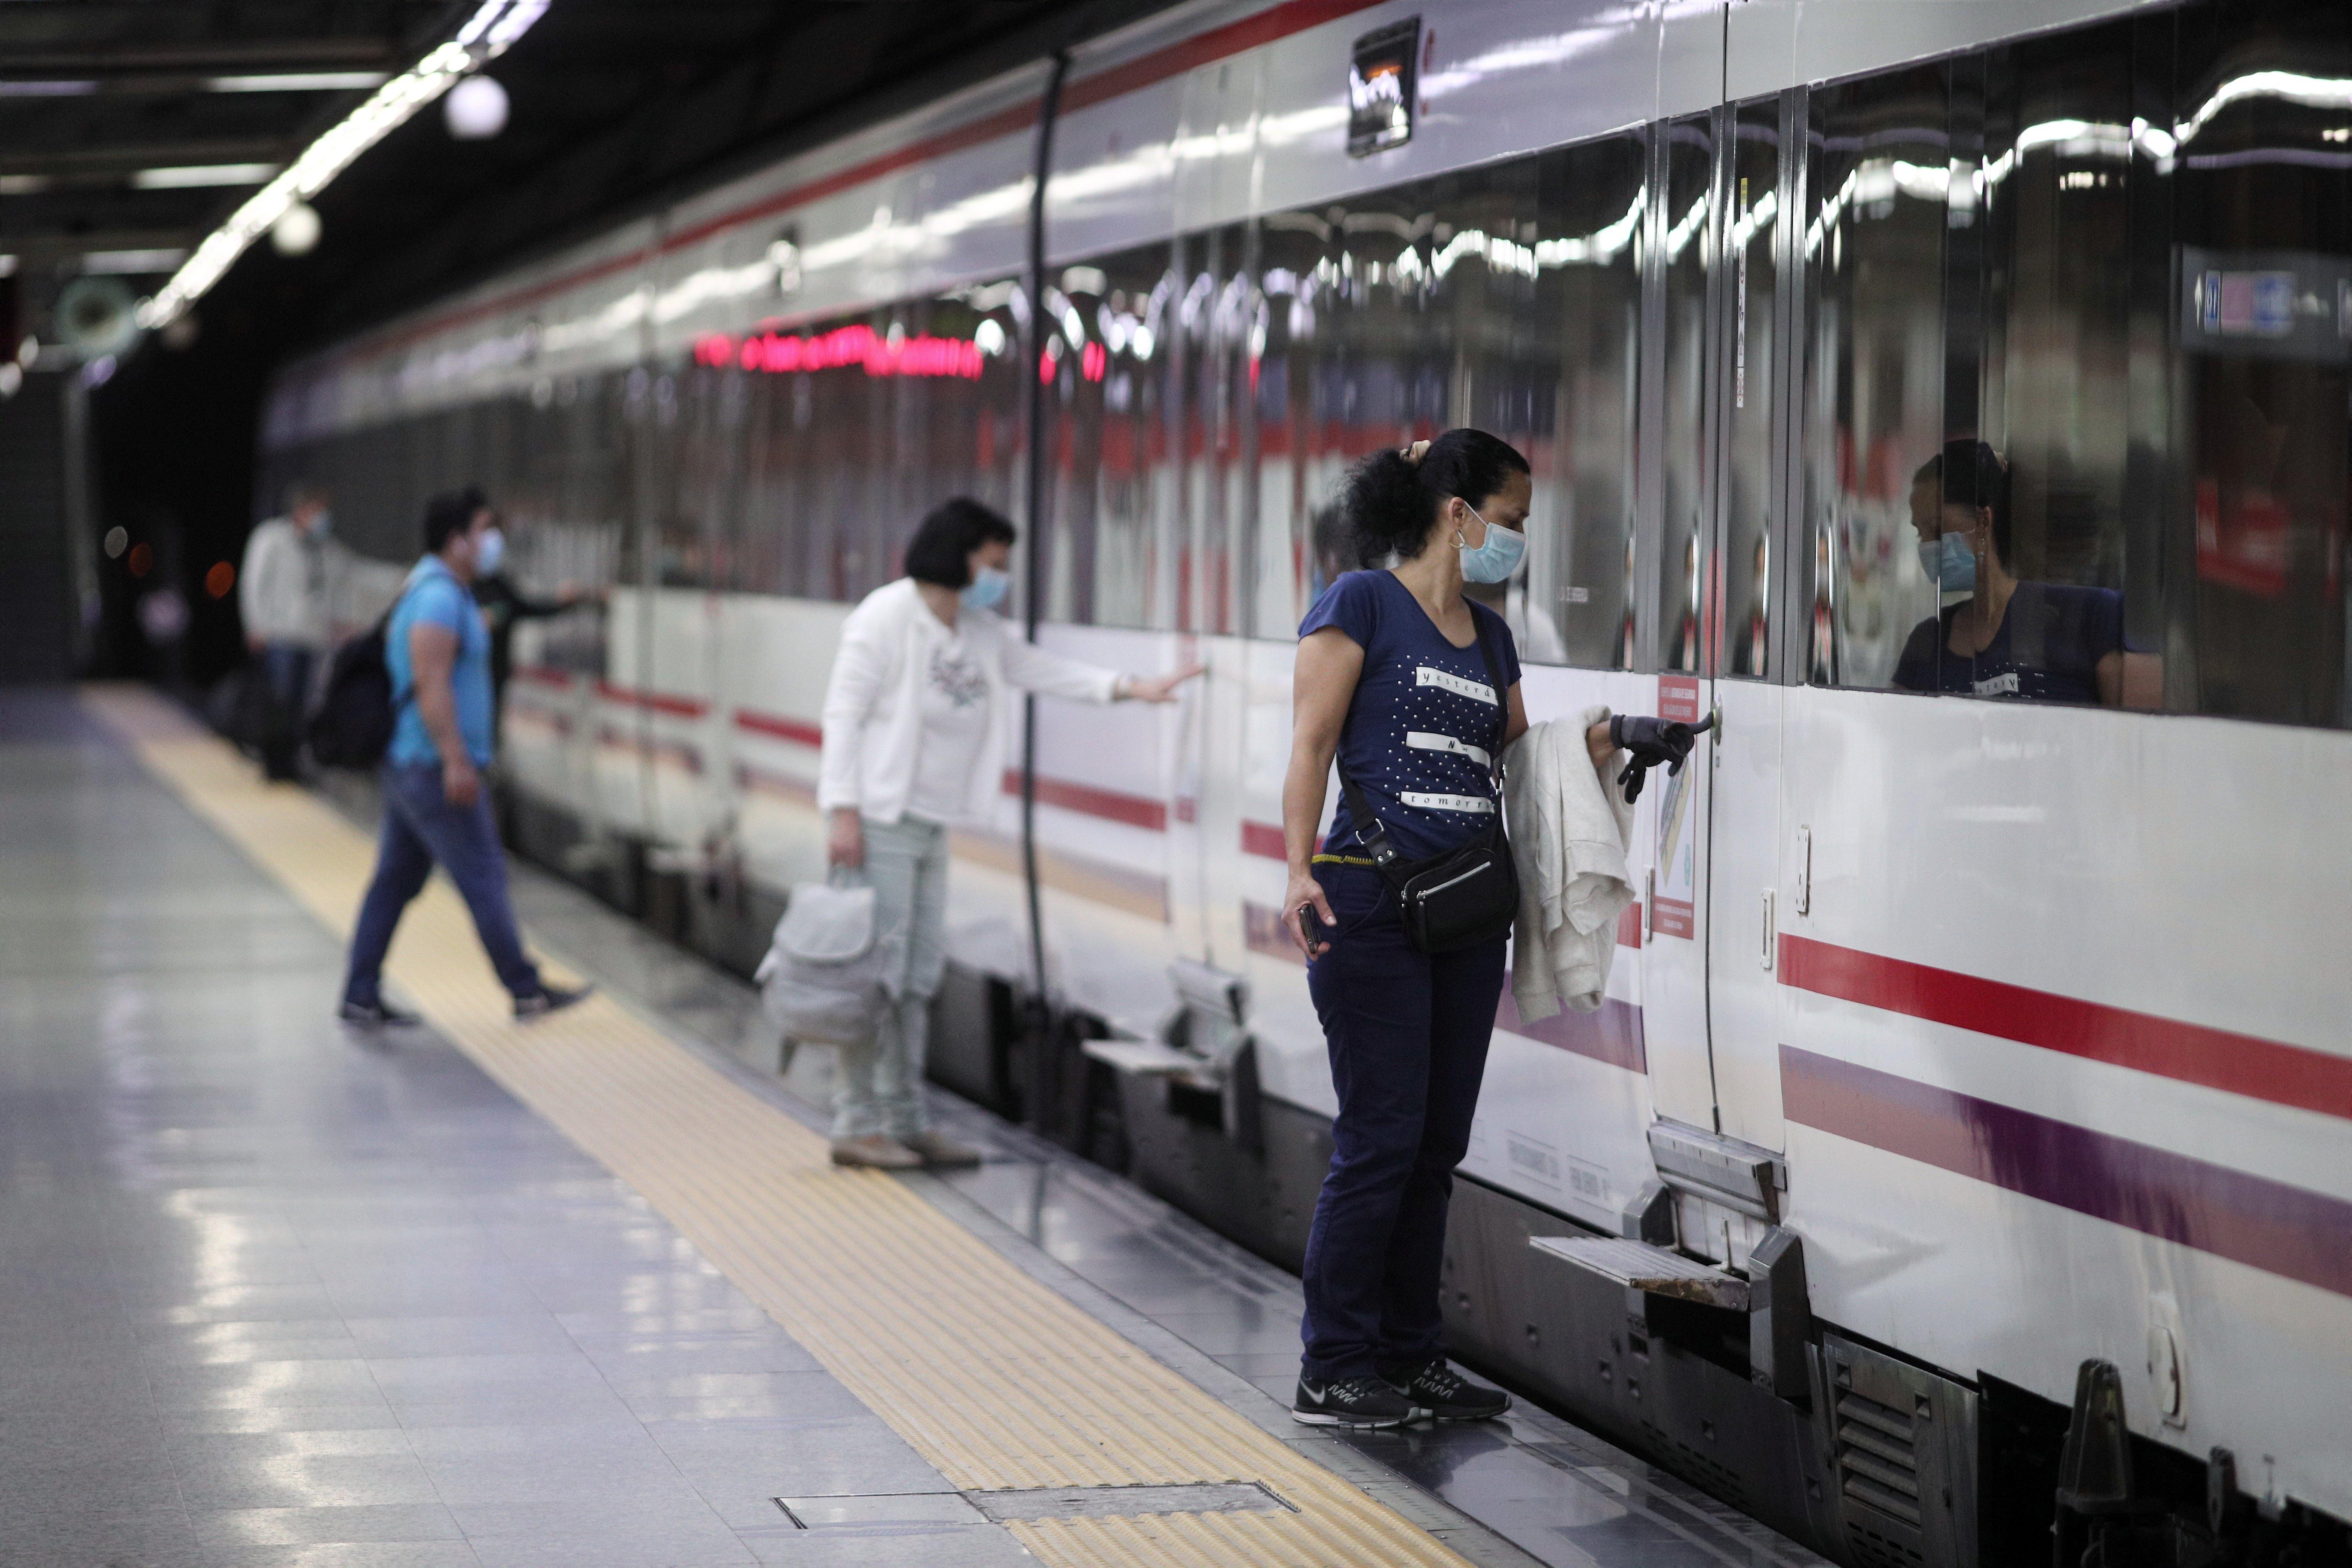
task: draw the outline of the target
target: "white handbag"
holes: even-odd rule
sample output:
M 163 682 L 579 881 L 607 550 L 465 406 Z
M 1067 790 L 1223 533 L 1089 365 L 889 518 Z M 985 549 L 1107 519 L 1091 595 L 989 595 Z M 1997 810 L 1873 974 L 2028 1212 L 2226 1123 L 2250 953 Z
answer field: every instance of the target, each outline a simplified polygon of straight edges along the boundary
M 798 1044 L 862 1046 L 873 1040 L 887 1000 L 887 944 L 877 938 L 875 889 L 836 882 L 803 883 L 793 889 L 786 911 L 776 926 L 770 951 L 755 973 L 768 1014 L 789 1040 Z

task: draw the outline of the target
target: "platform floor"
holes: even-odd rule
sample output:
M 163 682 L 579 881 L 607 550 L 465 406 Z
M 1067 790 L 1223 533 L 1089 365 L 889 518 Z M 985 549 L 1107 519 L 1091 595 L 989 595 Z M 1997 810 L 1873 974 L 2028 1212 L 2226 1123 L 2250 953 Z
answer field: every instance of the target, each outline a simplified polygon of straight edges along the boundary
M 1296 1283 L 1107 1175 L 1060 1158 L 966 1106 L 948 1115 L 995 1151 L 989 1166 L 952 1181 L 842 1174 L 826 1166 L 815 1112 L 822 1053 L 780 1076 L 746 990 L 550 880 L 518 872 L 518 896 L 539 948 L 600 980 L 602 1000 L 529 1029 L 512 1026 L 452 895 L 437 886 L 410 914 L 390 975 L 434 1026 L 370 1041 L 330 1021 L 344 930 L 367 871 L 368 834 L 316 795 L 260 785 L 233 755 L 150 695 L 0 694 L 0 1564 L 329 1565 L 825 1563 L 1800 1563 L 1810 1558 L 1675 1482 L 1538 1412 L 1500 1426 L 1346 1441 L 1289 1425 L 1278 1401 L 1296 1355 Z

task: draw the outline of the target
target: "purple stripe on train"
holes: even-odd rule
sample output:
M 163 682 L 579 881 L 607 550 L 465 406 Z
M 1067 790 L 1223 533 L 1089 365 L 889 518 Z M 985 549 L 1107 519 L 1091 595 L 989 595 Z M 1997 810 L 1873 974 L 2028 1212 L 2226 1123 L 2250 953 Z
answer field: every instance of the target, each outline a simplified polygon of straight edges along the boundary
M 2352 1297 L 2352 1203 L 2066 1122 L 1782 1045 L 1780 1051 L 1786 1119 L 2160 1238 Z

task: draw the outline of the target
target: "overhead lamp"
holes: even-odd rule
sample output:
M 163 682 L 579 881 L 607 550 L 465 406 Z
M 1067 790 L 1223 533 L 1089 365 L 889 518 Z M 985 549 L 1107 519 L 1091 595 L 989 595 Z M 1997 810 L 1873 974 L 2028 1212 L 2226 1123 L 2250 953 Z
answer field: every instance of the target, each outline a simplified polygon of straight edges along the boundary
M 88 79 L 18 79 L 0 81 L 0 98 L 37 98 L 92 95 L 99 90 L 100 83 Z
M 87 252 L 80 258 L 83 273 L 133 275 L 168 272 L 177 268 L 187 257 L 184 247 L 121 249 Z
M 136 189 L 171 189 L 259 184 L 267 182 L 278 173 L 280 165 L 268 163 L 251 163 L 159 167 L 137 171 L 131 175 L 131 184 Z
M 315 208 L 306 203 L 298 202 L 287 209 L 271 226 L 270 237 L 273 247 L 281 255 L 291 257 L 305 255 L 315 247 L 320 237 L 322 226 L 320 218 Z
M 316 140 L 198 246 L 186 263 L 138 312 L 139 324 L 151 330 L 164 326 L 215 285 L 242 253 L 273 227 L 292 205 L 310 200 L 364 152 L 466 78 L 505 52 L 545 11 L 550 0 L 481 0 L 460 29 L 409 68 L 383 82 L 367 100 Z
M 208 90 L 218 92 L 242 92 L 347 90 L 374 88 L 384 82 L 387 74 L 378 71 L 324 71 L 223 76 L 207 79 L 205 85 Z
M 485 140 L 496 137 L 507 124 L 509 108 L 509 96 L 501 84 L 487 75 L 477 75 L 460 82 L 449 91 L 443 102 L 445 122 L 449 134 L 457 140 Z

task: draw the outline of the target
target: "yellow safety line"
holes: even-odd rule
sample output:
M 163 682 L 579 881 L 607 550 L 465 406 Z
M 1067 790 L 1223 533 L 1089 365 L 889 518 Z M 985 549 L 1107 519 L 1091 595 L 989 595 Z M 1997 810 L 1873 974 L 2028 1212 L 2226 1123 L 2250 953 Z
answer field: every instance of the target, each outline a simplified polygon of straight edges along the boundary
M 516 1026 L 455 890 L 437 877 L 406 910 L 386 971 L 442 1035 L 644 1197 L 828 1370 L 961 1490 L 1261 1481 L 1297 1510 L 1013 1521 L 1005 1526 L 1040 1560 L 1070 1568 L 1364 1568 L 1370 1563 L 1466 1568 L 1461 1557 L 1388 1507 L 1284 1445 L 1020 1270 L 909 1189 L 884 1174 L 832 1168 L 825 1141 L 604 996 L 533 1026 Z M 142 763 L 333 931 L 346 934 L 373 866 L 372 840 L 305 790 L 263 784 L 237 755 L 162 700 L 137 688 L 86 687 L 82 700 L 130 741 Z

